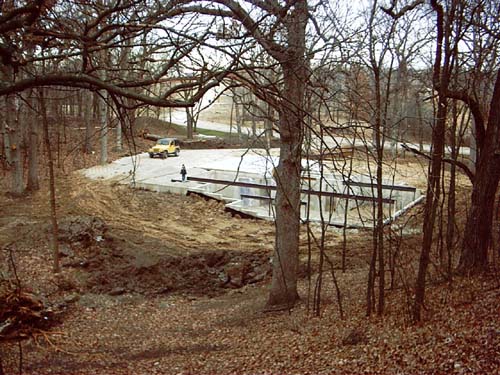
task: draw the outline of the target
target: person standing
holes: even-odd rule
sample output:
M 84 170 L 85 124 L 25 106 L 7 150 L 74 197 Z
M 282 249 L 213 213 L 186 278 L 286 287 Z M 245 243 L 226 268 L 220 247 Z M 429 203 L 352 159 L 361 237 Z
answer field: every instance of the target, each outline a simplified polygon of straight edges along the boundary
M 180 172 L 182 178 L 182 182 L 185 182 L 186 180 L 187 171 L 185 166 L 186 165 L 182 164 Z

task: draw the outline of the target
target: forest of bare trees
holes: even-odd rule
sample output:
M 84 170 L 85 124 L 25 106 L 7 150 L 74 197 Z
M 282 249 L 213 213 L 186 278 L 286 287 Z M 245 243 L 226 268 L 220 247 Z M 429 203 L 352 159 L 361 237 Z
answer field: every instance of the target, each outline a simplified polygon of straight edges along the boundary
M 42 171 L 49 171 L 52 242 L 55 273 L 60 271 L 57 242 L 57 183 L 54 172 L 67 151 L 61 149 L 68 119 L 77 119 L 83 128 L 76 154 L 98 154 L 101 165 L 109 162 L 108 136 L 113 134 L 116 150 L 132 146 L 136 119 L 144 109 L 151 111 L 180 108 L 188 114 L 188 138 L 193 138 L 193 128 L 203 95 L 215 88 L 232 98 L 239 132 L 245 111 L 264 124 L 262 134 L 253 129 L 253 137 L 265 137 L 268 149 L 272 135 L 279 136 L 279 164 L 275 166 L 276 193 L 275 236 L 271 283 L 266 306 L 267 311 L 291 310 L 300 300 L 298 286 L 300 270 L 301 194 L 304 168 L 302 161 L 313 156 L 331 164 L 349 181 L 352 168 L 347 159 L 332 159 L 337 146 L 325 142 L 326 137 L 343 136 L 353 144 L 362 142 L 374 194 L 370 260 L 367 268 L 365 314 L 385 315 L 387 292 L 397 276 L 397 256 L 383 201 L 387 169 L 397 170 L 400 157 L 412 155 L 426 165 L 427 179 L 421 226 L 422 240 L 413 274 L 403 275 L 409 284 L 409 318 L 416 323 L 423 319 L 430 268 L 437 268 L 441 279 L 451 283 L 454 277 L 479 275 L 489 272 L 500 253 L 494 235 L 500 177 L 500 1 L 481 0 L 394 0 L 361 2 L 298 0 L 216 0 L 212 1 L 168 0 L 98 0 L 92 1 L 0 0 L 0 158 L 3 178 L 8 184 L 9 195 L 18 199 L 40 189 Z M 308 240 L 321 250 L 318 267 L 309 271 L 315 315 L 320 315 L 322 286 L 330 274 L 337 291 L 339 309 L 342 315 L 342 291 L 336 286 L 336 273 L 345 271 L 345 263 L 335 268 L 325 247 L 329 223 L 326 215 L 319 238 L 310 231 Z M 466 206 L 466 219 L 460 223 L 456 216 L 458 204 Z M 471 188 L 460 192 L 457 180 L 465 177 Z M 346 248 L 337 250 L 345 258 Z

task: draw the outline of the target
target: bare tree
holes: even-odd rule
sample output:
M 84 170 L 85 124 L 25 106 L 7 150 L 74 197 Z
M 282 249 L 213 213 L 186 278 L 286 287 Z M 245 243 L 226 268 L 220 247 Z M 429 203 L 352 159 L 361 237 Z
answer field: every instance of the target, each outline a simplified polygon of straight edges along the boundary
M 106 6 L 95 4 L 83 4 L 79 2 L 68 2 L 52 5 L 60 8 L 48 13 L 43 1 L 37 1 L 26 5 L 4 11 L 0 17 L 9 21 L 2 23 L 0 33 L 3 43 L 0 51 L 2 55 L 2 72 L 10 69 L 14 72 L 31 69 L 24 79 L 17 75 L 12 79 L 3 79 L 0 86 L 0 96 L 22 91 L 30 87 L 51 86 L 69 86 L 95 90 L 105 90 L 118 96 L 137 100 L 146 104 L 168 107 L 182 107 L 191 106 L 201 98 L 206 91 L 219 84 L 227 72 L 219 70 L 205 76 L 203 81 L 182 83 L 157 94 L 143 89 L 155 84 L 203 40 L 204 35 L 198 35 L 198 39 L 186 38 L 169 26 L 163 26 L 158 23 L 177 14 L 170 3 L 162 7 L 130 2 L 115 1 Z M 155 40 L 146 41 L 157 46 L 151 55 L 143 58 L 154 61 L 154 54 L 162 54 L 163 58 L 154 72 L 135 76 L 143 79 L 125 80 L 123 75 L 109 75 L 105 79 L 100 76 L 92 56 L 100 51 L 121 48 L 124 42 L 123 35 L 127 35 L 128 39 L 134 39 L 154 29 L 168 33 L 170 37 L 165 39 L 160 33 L 155 33 Z M 36 42 L 37 47 L 43 46 L 49 52 L 44 55 L 26 56 L 24 50 L 13 44 L 11 34 L 21 39 L 33 38 Z M 188 87 L 197 87 L 196 94 L 188 101 L 182 101 L 174 96 L 179 90 Z M 36 68 L 38 62 L 51 61 L 64 61 L 43 74 Z M 141 66 L 140 61 L 131 61 L 129 69 L 134 73 L 139 73 Z M 101 26 L 118 14 L 118 21 L 111 23 L 104 30 Z M 68 17 L 61 17 L 65 10 Z
M 196 38 L 188 37 L 166 20 L 178 15 L 171 4 L 163 7 L 129 1 L 114 1 L 87 3 L 69 1 L 50 3 L 35 1 L 27 3 L 5 2 L 2 6 L 0 16 L 0 76 L 0 97 L 10 109 L 2 122 L 2 131 L 5 153 L 11 167 L 13 193 L 20 194 L 24 191 L 20 142 L 22 121 L 18 121 L 16 109 L 21 103 L 15 95 L 31 88 L 40 87 L 72 87 L 101 92 L 101 97 L 119 98 L 113 102 L 131 111 L 139 103 L 168 107 L 191 107 L 212 87 L 217 86 L 227 73 L 224 69 L 214 69 L 194 81 L 181 81 L 161 92 L 153 88 L 166 76 L 206 38 L 206 34 L 198 34 Z M 92 121 L 87 115 L 85 150 L 91 152 Z M 100 61 L 99 56 L 122 58 L 125 62 L 114 66 Z M 81 95 L 75 90 L 66 107 L 69 115 L 74 114 L 76 96 Z M 141 55 L 125 53 L 139 46 L 144 47 L 149 53 Z M 102 146 L 107 146 L 108 129 L 103 127 L 101 134 Z M 183 101 L 177 93 L 191 90 L 192 95 Z M 106 148 L 100 152 L 104 163 L 107 159 Z M 54 113 L 60 115 L 63 107 L 61 102 Z M 57 156 L 58 164 L 62 161 L 58 142 Z M 46 97 L 48 107 L 56 103 Z M 66 128 L 64 120 L 61 126 L 65 137 Z M 29 152 L 36 152 L 38 148 L 31 147 Z M 32 154 L 29 159 L 34 161 L 36 155 Z M 154 70 L 147 66 L 154 63 Z M 100 107 L 105 110 L 109 103 Z M 31 140 L 35 142 L 34 132 Z M 31 173 L 30 188 L 33 181 Z M 92 105 L 88 101 L 87 109 Z
M 488 117 L 484 116 L 484 106 L 479 99 L 474 85 L 457 87 L 456 83 L 464 80 L 452 79 L 454 74 L 465 75 L 461 69 L 453 70 L 459 63 L 458 58 L 466 59 L 477 51 L 458 54 L 461 41 L 471 34 L 471 25 L 475 25 L 487 35 L 496 36 L 489 39 L 488 49 L 482 49 L 481 58 L 475 57 L 473 61 L 479 71 L 482 66 L 481 61 L 488 60 L 497 55 L 498 26 L 493 19 L 497 18 L 499 3 L 479 1 L 472 3 L 457 0 L 443 1 L 431 0 L 430 5 L 436 19 L 436 47 L 433 71 L 433 87 L 437 94 L 436 113 L 433 130 L 427 193 L 424 217 L 424 234 L 416 285 L 416 294 L 412 314 L 415 321 L 420 320 L 425 297 L 425 281 L 430 258 L 437 212 L 440 206 L 442 165 L 443 161 L 450 162 L 454 161 L 444 158 L 446 122 L 449 114 L 448 107 L 450 99 L 458 99 L 465 103 L 474 120 L 475 134 L 479 156 L 476 166 L 476 176 L 464 163 L 454 162 L 473 182 L 472 203 L 465 228 L 464 239 L 460 267 L 463 272 L 475 272 L 486 268 L 488 260 L 488 249 L 490 241 L 494 199 L 500 177 L 495 154 L 498 126 L 498 74 L 493 92 Z M 396 19 L 424 2 L 417 0 L 395 12 L 397 2 L 392 2 L 391 7 L 384 10 Z M 472 29 L 472 40 L 476 40 L 478 28 Z M 474 45 L 474 43 L 465 43 L 465 45 Z
M 471 206 L 467 219 L 463 236 L 463 242 L 459 265 L 459 270 L 465 274 L 483 272 L 488 268 L 488 257 L 492 235 L 492 223 L 495 206 L 495 198 L 500 178 L 499 155 L 498 151 L 499 147 L 500 117 L 499 111 L 500 101 L 500 69 L 498 58 L 500 47 L 500 32 L 498 11 L 500 7 L 499 1 L 483 1 L 478 0 L 467 8 L 465 13 L 471 26 L 469 41 L 472 48 L 469 55 L 471 60 L 465 63 L 473 66 L 471 78 L 466 88 L 459 90 L 454 90 L 449 93 L 450 97 L 458 99 L 464 102 L 472 114 L 475 132 L 475 143 L 477 147 L 477 155 L 471 200 Z
M 274 87 L 254 86 L 254 93 L 263 100 L 271 104 L 279 116 L 279 131 L 281 140 L 280 159 L 275 176 L 277 184 L 276 207 L 276 236 L 275 253 L 273 259 L 273 278 L 269 298 L 267 304 L 269 309 L 280 309 L 292 307 L 298 298 L 297 288 L 299 257 L 300 194 L 301 174 L 301 161 L 304 118 L 305 114 L 303 109 L 305 89 L 308 76 L 306 50 L 306 28 L 309 16 L 308 3 L 304 0 L 284 3 L 274 2 L 248 2 L 243 5 L 233 0 L 216 0 L 204 7 L 192 2 L 179 8 L 180 12 L 203 14 L 237 20 L 246 32 L 245 38 L 253 40 L 279 64 L 282 78 L 278 93 Z M 256 70 L 254 65 L 249 69 L 243 69 L 246 74 L 239 75 L 240 79 L 252 85 L 250 72 Z M 242 54 L 237 61 L 242 65 Z
M 59 271 L 54 161 L 51 144 L 57 144 L 57 158 L 60 163 L 60 141 L 51 139 L 51 124 L 49 120 L 49 113 L 60 116 L 67 110 L 74 115 L 74 96 L 64 103 L 70 104 L 64 109 L 63 103 L 52 101 L 52 108 L 45 95 L 49 90 L 44 87 L 69 87 L 101 92 L 101 97 L 110 96 L 125 109 L 130 109 L 130 104 L 136 102 L 166 107 L 192 107 L 208 89 L 219 84 L 226 74 L 225 70 L 214 70 L 194 82 L 182 82 L 163 92 L 156 92 L 151 89 L 197 46 L 203 41 L 205 35 L 201 34 L 195 40 L 160 22 L 176 15 L 171 6 L 162 7 L 133 1 L 110 1 L 106 3 L 56 2 L 34 1 L 25 3 L 9 2 L 1 3 L 0 22 L 0 96 L 7 109 L 2 127 L 5 131 L 4 139 L 8 140 L 9 162 L 12 166 L 12 193 L 20 194 L 24 191 L 21 148 L 21 124 L 18 117 L 20 94 L 34 88 L 40 88 L 40 110 L 44 131 L 44 139 L 48 157 L 52 231 L 51 240 L 54 273 Z M 110 56 L 124 48 L 133 48 L 130 42 L 157 29 L 162 31 L 153 33 L 153 40 L 148 40 L 155 48 L 151 55 L 136 57 L 138 61 L 129 61 L 123 74 L 118 74 L 113 67 L 99 61 L 98 56 Z M 163 55 L 154 71 L 145 73 L 143 61 L 154 59 L 154 53 Z M 180 100 L 177 94 L 187 89 L 193 90 L 193 95 L 187 100 Z M 102 127 L 102 144 L 107 147 L 107 129 Z M 107 161 L 106 147 L 101 154 L 102 163 Z M 88 152 L 91 132 L 87 131 L 86 144 Z M 87 127 L 90 131 L 91 122 L 87 115 Z M 103 113 L 108 107 L 107 103 L 101 107 Z M 30 160 L 36 161 L 33 155 Z M 106 116 L 101 116 L 107 122 Z

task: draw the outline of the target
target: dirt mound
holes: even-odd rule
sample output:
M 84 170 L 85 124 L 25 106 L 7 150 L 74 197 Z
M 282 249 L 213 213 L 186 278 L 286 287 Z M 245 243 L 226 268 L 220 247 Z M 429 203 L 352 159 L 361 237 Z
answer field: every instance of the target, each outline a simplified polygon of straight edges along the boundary
M 214 252 L 183 257 L 166 256 L 141 264 L 141 260 L 130 260 L 121 256 L 115 249 L 111 253 L 102 252 L 89 261 L 87 269 L 89 276 L 86 286 L 90 292 L 97 293 L 119 294 L 129 292 L 149 295 L 171 293 L 188 293 L 194 295 L 200 295 L 215 296 L 223 293 L 225 289 L 241 287 L 250 283 L 261 281 L 271 275 L 266 254 L 239 254 L 235 252 Z M 217 263 L 211 266 L 207 259 L 214 258 L 219 259 Z
M 83 292 L 104 293 L 110 294 L 139 293 L 146 295 L 185 292 L 197 295 L 217 295 L 229 288 L 239 288 L 246 285 L 267 280 L 271 273 L 268 251 L 246 252 L 224 250 L 204 251 L 196 254 L 174 255 L 161 242 L 155 246 L 147 245 L 143 247 L 114 234 L 100 218 L 88 216 L 66 217 L 62 223 L 59 237 L 62 243 L 61 254 L 64 258 L 62 263 L 63 267 L 70 268 L 79 271 L 73 287 Z
M 137 117 L 134 129 L 134 134 L 138 143 L 154 144 L 157 137 L 177 137 L 180 141 L 181 147 L 185 149 L 210 149 L 233 148 L 266 148 L 267 144 L 265 138 L 250 138 L 244 135 L 241 139 L 236 136 L 222 138 L 216 137 L 187 139 L 186 127 L 169 123 L 169 122 L 154 118 L 148 117 Z M 279 147 L 279 143 L 277 139 L 272 139 L 270 146 L 274 148 Z M 153 137 L 150 139 L 143 139 L 148 136 Z
M 107 229 L 107 226 L 101 218 L 94 216 L 67 216 L 58 221 L 58 237 L 60 242 L 81 247 L 87 248 L 95 241 L 101 241 Z
M 134 127 L 134 135 L 138 135 L 140 136 L 145 133 L 157 134 L 165 137 L 177 134 L 179 131 L 178 127 L 166 121 L 151 117 L 137 117 Z

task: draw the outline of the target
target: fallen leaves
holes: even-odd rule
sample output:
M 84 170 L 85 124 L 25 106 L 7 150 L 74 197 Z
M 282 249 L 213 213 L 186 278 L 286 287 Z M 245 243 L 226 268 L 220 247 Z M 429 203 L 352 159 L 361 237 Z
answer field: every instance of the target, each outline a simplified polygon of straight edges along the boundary
M 31 224 L 28 239 L 15 255 L 20 277 L 31 284 L 34 293 L 72 302 L 68 313 L 58 330 L 63 334 L 48 342 L 41 338 L 23 341 L 23 373 L 30 374 L 339 374 L 500 374 L 500 290 L 494 275 L 470 279 L 455 279 L 453 285 L 437 284 L 428 286 L 425 323 L 417 326 L 408 325 L 406 292 L 397 289 L 387 292 L 387 308 L 384 317 L 365 317 L 366 264 L 362 256 L 369 245 L 362 232 L 356 237 L 348 259 L 348 272 L 336 274 L 344 297 L 345 320 L 339 319 L 334 287 L 325 282 L 321 317 L 315 317 L 307 308 L 307 280 L 300 283 L 300 293 L 305 299 L 290 312 L 266 314 L 262 312 L 267 295 L 267 286 L 253 283 L 231 293 L 217 294 L 214 298 L 184 290 L 154 294 L 120 289 L 116 295 L 79 291 L 79 298 L 73 298 L 74 288 L 71 284 L 79 285 L 79 268 L 67 267 L 57 279 L 50 274 L 50 251 Z M 215 266 L 220 260 L 218 246 L 234 246 L 234 251 L 247 251 L 257 254 L 272 241 L 273 232 L 271 226 L 256 222 L 230 219 L 212 203 L 205 212 L 205 201 L 177 198 L 183 203 L 175 214 L 180 223 L 175 225 L 164 219 L 161 224 L 143 221 L 141 227 L 165 241 L 169 239 L 175 248 L 192 247 L 193 252 L 177 253 L 174 261 L 179 263 L 177 268 L 162 267 L 162 273 L 175 272 L 170 278 L 175 281 L 199 264 Z M 110 209 L 112 213 L 120 217 L 110 225 L 129 241 L 136 235 L 129 217 L 138 218 L 146 212 L 158 212 L 163 198 L 152 193 L 138 192 L 131 204 L 127 203 L 132 194 L 121 190 L 123 211 Z M 129 253 L 111 252 L 111 256 L 102 260 L 109 264 L 118 264 L 122 258 L 112 255 L 132 256 L 154 242 L 142 235 Z M 6 373 L 13 373 L 19 358 L 16 347 L 1 347 Z M 206 213 L 213 221 L 213 225 L 202 233 L 196 233 L 196 227 L 201 226 Z M 105 190 L 91 207 L 102 201 L 110 201 L 116 190 Z M 338 238 L 331 236 L 328 240 L 330 251 L 338 251 Z M 165 246 L 150 249 L 165 260 Z M 103 280 L 113 280 L 108 268 L 103 267 Z M 153 268 L 149 266 L 140 277 L 152 276 Z M 195 262 L 185 260 L 203 253 L 203 258 Z M 116 241 L 120 250 L 129 243 Z M 189 227 L 189 220 L 194 220 L 194 227 Z M 132 276 L 124 271 L 122 278 Z M 255 244 L 257 238 L 265 245 Z M 99 246 L 99 254 L 106 255 Z M 248 233 L 261 233 L 257 237 Z

